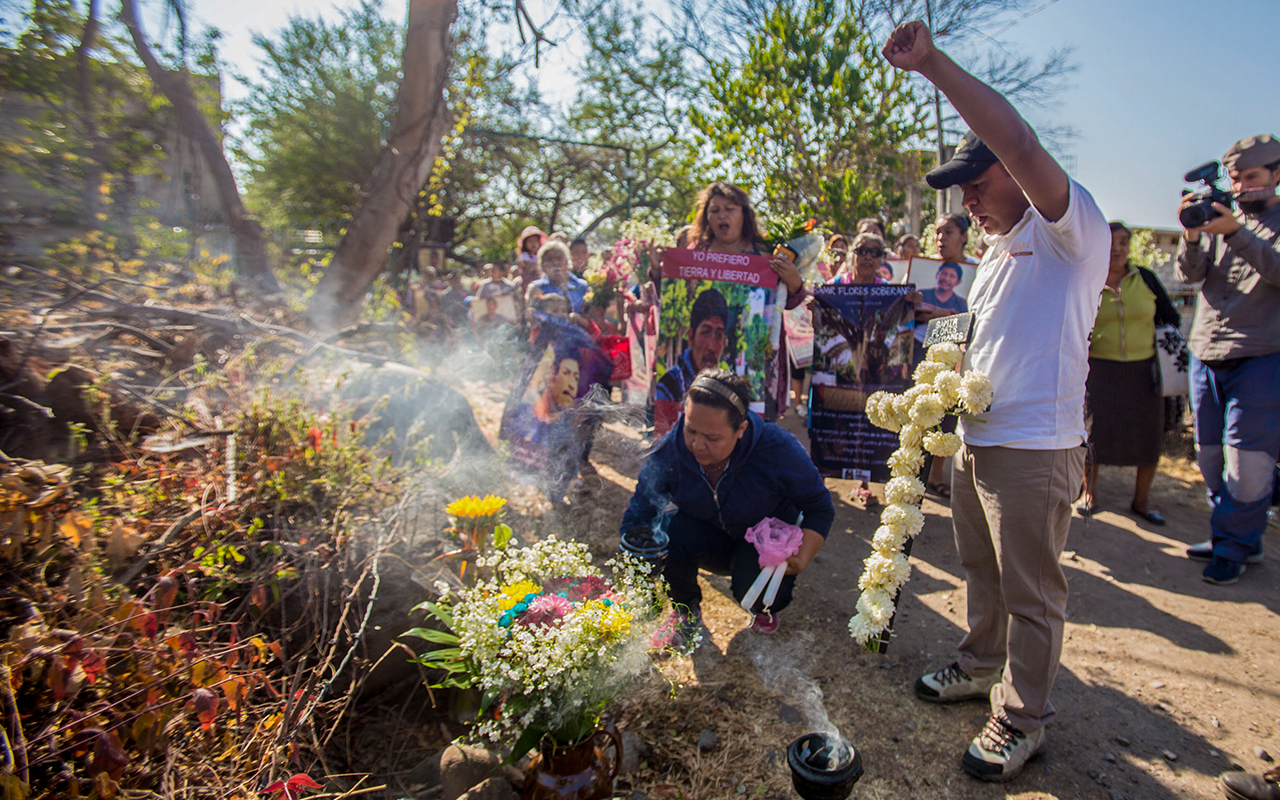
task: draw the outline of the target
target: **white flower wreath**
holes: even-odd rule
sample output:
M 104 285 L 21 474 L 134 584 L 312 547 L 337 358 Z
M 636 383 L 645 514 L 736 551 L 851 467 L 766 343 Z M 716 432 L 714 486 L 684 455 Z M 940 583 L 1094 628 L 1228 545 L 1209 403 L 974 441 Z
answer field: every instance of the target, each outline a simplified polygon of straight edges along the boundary
M 887 504 L 873 538 L 873 553 L 866 559 L 859 586 L 863 591 L 857 603 L 857 613 L 849 620 L 849 634 L 865 649 L 874 650 L 876 641 L 888 627 L 894 615 L 896 595 L 909 578 L 910 564 L 902 548 L 923 529 L 924 517 L 919 505 L 925 489 L 917 475 L 923 466 L 925 450 L 937 457 L 953 456 L 963 444 L 959 435 L 941 431 L 938 427 L 947 413 L 982 414 L 991 406 L 994 391 L 987 376 L 978 371 L 954 371 L 964 356 L 959 344 L 943 343 L 930 346 L 927 358 L 914 372 L 915 385 L 901 394 L 875 392 L 866 399 L 866 414 L 873 425 L 899 434 L 900 447 L 887 459 L 892 478 L 884 490 Z

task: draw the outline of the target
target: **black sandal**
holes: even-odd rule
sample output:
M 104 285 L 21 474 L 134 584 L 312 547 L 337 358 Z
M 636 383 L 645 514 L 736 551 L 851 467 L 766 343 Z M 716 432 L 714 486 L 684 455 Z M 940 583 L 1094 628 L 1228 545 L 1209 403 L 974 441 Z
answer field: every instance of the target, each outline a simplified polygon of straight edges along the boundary
M 929 484 L 928 489 L 939 497 L 946 499 L 950 499 L 951 495 L 951 491 L 949 486 L 942 482 L 936 482 L 938 483 Z
M 1151 510 L 1144 512 L 1138 510 L 1135 505 L 1131 503 L 1131 512 L 1148 522 L 1157 526 L 1162 526 L 1166 524 L 1165 519 L 1158 512 Z

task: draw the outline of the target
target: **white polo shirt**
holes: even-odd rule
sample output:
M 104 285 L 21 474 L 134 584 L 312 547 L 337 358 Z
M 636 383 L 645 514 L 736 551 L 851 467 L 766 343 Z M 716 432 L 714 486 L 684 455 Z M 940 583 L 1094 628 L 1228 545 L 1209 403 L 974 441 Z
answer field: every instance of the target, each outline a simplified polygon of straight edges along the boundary
M 1076 447 L 1084 442 L 1084 394 L 1088 368 L 1088 343 L 1108 269 L 1110 245 L 1109 226 L 1090 193 L 1072 180 L 1068 210 L 1058 222 L 1048 222 L 1033 205 L 1006 235 L 984 237 L 989 247 L 977 269 L 968 304 L 976 317 L 974 337 L 965 354 L 965 368 L 983 371 L 991 380 L 995 397 L 991 409 L 976 422 L 961 419 L 960 432 L 966 445 L 1001 446 L 1017 449 L 1052 450 Z

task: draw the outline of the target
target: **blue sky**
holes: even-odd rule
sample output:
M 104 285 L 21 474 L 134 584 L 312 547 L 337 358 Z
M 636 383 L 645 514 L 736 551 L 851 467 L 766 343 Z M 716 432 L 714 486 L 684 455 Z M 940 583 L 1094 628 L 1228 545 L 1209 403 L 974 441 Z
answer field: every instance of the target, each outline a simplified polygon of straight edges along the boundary
M 1205 161 L 1218 158 L 1237 139 L 1264 131 L 1280 135 L 1280 111 L 1275 42 L 1280 29 L 1280 0 L 1230 0 L 1216 4 L 1198 0 L 1058 0 L 1006 30 L 1000 38 L 1033 55 L 1056 47 L 1073 46 L 1079 68 L 1051 111 L 1028 110 L 1027 117 L 1073 126 L 1079 135 L 1062 149 L 1076 158 L 1075 177 L 1093 193 L 1107 217 L 1142 226 L 1174 227 L 1182 174 Z M 224 32 L 222 56 L 235 70 L 251 74 L 255 69 L 250 32 L 273 32 L 285 24 L 290 13 L 330 13 L 337 4 L 328 0 L 194 0 L 196 16 Z M 569 100 L 572 82 L 563 80 L 573 63 L 573 37 L 567 35 L 539 72 L 542 88 L 549 97 Z M 384 0 L 388 12 L 402 16 L 406 0 Z M 227 86 L 229 96 L 236 96 L 235 86 Z

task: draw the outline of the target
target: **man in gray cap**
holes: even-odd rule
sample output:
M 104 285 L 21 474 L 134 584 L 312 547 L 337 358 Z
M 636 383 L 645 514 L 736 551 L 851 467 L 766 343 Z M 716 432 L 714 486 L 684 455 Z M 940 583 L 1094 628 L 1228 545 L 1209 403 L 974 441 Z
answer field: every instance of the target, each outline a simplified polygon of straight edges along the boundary
M 1084 393 L 1088 367 L 1088 341 L 1108 269 L 1110 236 L 1107 222 L 1089 193 L 1067 175 L 1040 143 L 1034 131 L 1003 96 L 961 68 L 934 46 L 929 28 L 917 20 L 897 27 L 882 52 L 893 66 L 920 72 L 940 89 L 971 128 L 952 159 L 926 176 L 933 188 L 962 187 L 964 207 L 986 233 L 987 248 L 968 298 L 977 323 L 965 357 L 966 367 L 987 373 L 994 388 L 994 403 L 978 424 L 961 420 L 962 449 L 955 456 L 951 506 L 956 542 L 966 579 L 968 631 L 955 662 L 916 681 L 917 696 L 938 704 L 990 698 L 991 713 L 985 726 L 963 754 L 962 768 L 981 780 L 1008 781 L 1047 746 L 1045 727 L 1056 715 L 1050 696 L 1060 660 L 1068 586 L 1059 560 L 1068 534 L 1072 503 L 1080 493 L 1084 471 Z
M 1184 283 L 1202 282 L 1191 337 L 1191 397 L 1194 414 L 1197 457 L 1212 507 L 1210 540 L 1187 549 L 1188 557 L 1209 562 L 1201 575 L 1205 581 L 1220 585 L 1235 584 L 1247 564 L 1262 561 L 1262 539 L 1277 480 L 1276 462 L 1280 452 L 1280 196 L 1276 192 L 1280 179 L 1280 141 L 1268 133 L 1239 140 L 1222 158 L 1239 208 L 1238 212 L 1215 202 L 1217 215 L 1202 226 L 1184 231 L 1174 273 Z M 1215 259 L 1219 235 L 1224 246 L 1221 256 Z M 1202 234 L 1209 234 L 1210 248 L 1204 246 Z

